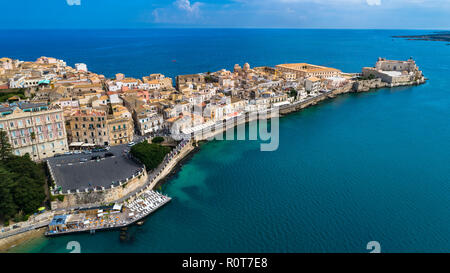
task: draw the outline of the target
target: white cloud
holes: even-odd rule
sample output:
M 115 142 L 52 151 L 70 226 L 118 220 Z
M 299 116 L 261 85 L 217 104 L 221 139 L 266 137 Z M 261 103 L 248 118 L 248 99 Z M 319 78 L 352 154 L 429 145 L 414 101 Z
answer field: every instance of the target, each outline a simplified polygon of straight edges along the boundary
M 180 9 L 185 11 L 189 14 L 194 16 L 198 16 L 199 15 L 200 7 L 202 3 L 198 2 L 196 2 L 192 4 L 191 3 L 189 0 L 178 0 L 174 2 L 175 6 L 176 6 Z
M 81 0 L 66 0 L 66 3 L 71 6 L 75 5 L 79 5 L 77 6 L 81 5 Z
M 366 0 L 367 4 L 370 6 L 380 6 L 381 4 L 381 0 Z

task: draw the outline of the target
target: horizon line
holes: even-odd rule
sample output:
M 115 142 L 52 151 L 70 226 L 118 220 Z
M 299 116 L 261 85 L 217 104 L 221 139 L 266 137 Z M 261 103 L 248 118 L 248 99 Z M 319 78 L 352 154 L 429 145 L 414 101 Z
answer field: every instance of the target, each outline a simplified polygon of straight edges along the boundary
M 369 28 L 354 28 L 346 27 L 338 28 L 306 27 L 187 27 L 161 26 L 156 27 L 109 27 L 101 28 L 81 27 L 62 27 L 60 28 L 56 27 L 21 28 L 1 28 L 0 26 L 0 31 L 5 30 L 13 30 L 11 31 L 20 30 L 139 30 L 162 29 L 255 29 L 292 30 L 414 30 L 437 31 L 450 31 L 450 27 L 448 28 Z

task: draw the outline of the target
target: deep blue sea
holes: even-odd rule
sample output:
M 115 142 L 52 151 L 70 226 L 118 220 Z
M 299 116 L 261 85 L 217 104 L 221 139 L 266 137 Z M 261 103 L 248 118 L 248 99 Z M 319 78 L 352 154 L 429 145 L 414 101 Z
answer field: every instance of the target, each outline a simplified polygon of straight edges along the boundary
M 206 143 L 162 188 L 174 200 L 149 217 L 144 226 L 131 228 L 131 241 L 119 242 L 119 231 L 36 239 L 12 250 L 19 252 L 69 252 L 65 245 L 72 240 L 80 242 L 82 252 L 367 252 L 366 243 L 374 240 L 380 243 L 382 252 L 449 252 L 450 248 L 450 48 L 445 42 L 413 41 L 391 38 L 392 35 L 426 34 L 430 31 L 381 30 L 208 29 L 149 29 L 145 30 L 29 30 L 0 31 L 0 55 L 27 60 L 34 60 L 42 55 L 64 59 L 70 65 L 79 62 L 85 62 L 91 71 L 111 77 L 120 71 L 127 76 L 140 77 L 153 73 L 162 73 L 171 77 L 182 74 L 231 69 L 235 63 L 249 62 L 251 66 L 274 65 L 287 62 L 305 62 L 334 67 L 347 72 L 359 72 L 363 66 L 373 66 L 378 57 L 397 59 L 414 58 L 429 80 L 424 86 L 384 89 L 368 93 L 344 95 L 282 118 L 280 122 L 280 148 L 273 152 L 261 152 L 259 141 L 214 141 Z

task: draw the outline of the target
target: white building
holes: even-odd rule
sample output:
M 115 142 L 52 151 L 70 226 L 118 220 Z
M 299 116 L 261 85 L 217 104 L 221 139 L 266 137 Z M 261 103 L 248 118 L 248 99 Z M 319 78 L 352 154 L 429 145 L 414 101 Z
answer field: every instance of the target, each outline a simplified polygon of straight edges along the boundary
M 319 92 L 321 87 L 321 81 L 319 78 L 315 77 L 310 77 L 305 80 L 305 85 L 306 91 L 313 93 Z
M 76 70 L 79 71 L 83 71 L 87 72 L 88 71 L 87 69 L 87 65 L 83 63 L 76 63 L 75 66 Z

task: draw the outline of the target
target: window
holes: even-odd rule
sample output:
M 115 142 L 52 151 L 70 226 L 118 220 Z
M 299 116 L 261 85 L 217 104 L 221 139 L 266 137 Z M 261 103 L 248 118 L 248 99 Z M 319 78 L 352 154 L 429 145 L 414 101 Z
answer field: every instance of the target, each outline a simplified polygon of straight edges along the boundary
M 10 127 L 14 127 L 14 123 L 12 122 L 10 122 Z
M 21 127 L 23 126 L 23 123 L 20 119 L 18 122 L 18 126 Z
M 0 129 L 3 129 L 4 128 L 2 123 L 1 125 L 0 123 Z
M 36 117 L 36 123 L 40 123 L 40 118 L 38 117 Z

